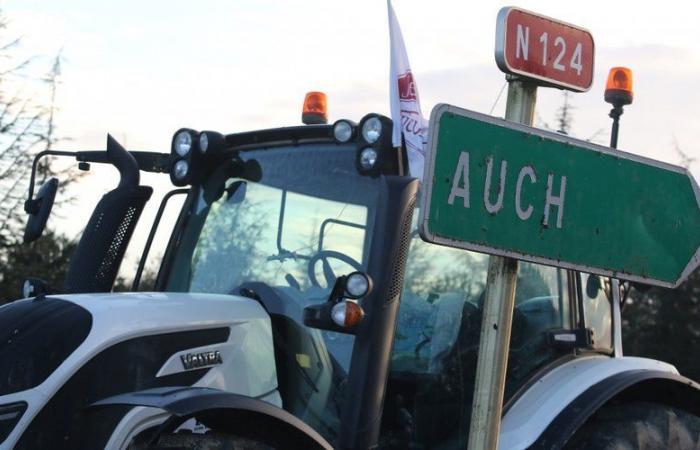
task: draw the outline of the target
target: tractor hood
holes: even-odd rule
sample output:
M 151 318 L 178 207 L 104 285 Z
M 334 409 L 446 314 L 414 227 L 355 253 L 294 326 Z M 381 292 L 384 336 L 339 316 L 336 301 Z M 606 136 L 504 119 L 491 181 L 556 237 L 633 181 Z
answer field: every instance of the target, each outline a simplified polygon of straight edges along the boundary
M 6 362 L 0 366 L 0 397 L 36 387 L 56 373 L 60 365 L 76 368 L 101 351 L 117 343 L 139 337 L 192 330 L 221 329 L 253 322 L 260 322 L 269 330 L 269 317 L 259 303 L 247 298 L 224 295 L 177 293 L 106 293 L 51 296 L 45 298 L 20 300 L 0 307 L 0 360 Z M 79 347 L 83 351 L 75 352 Z
M 248 298 L 229 295 L 185 293 L 162 293 L 113 293 L 60 295 L 60 299 L 68 301 L 85 309 L 92 315 L 94 323 L 91 337 L 99 338 L 103 345 L 134 336 L 141 336 L 148 334 L 218 327 L 255 320 L 268 320 L 269 318 L 263 307 L 257 302 Z
M 117 394 L 164 386 L 207 386 L 242 395 L 258 397 L 275 390 L 277 385 L 270 319 L 263 307 L 253 300 L 236 296 L 182 293 L 121 293 L 60 295 L 21 300 L 0 307 L 0 378 L 0 405 L 20 405 L 23 413 L 17 414 L 18 423 L 0 427 L 0 443 L 18 442 L 22 448 L 45 448 L 56 436 L 45 430 L 59 430 L 70 438 L 71 448 L 99 448 L 78 442 L 82 435 L 78 429 L 66 431 L 76 423 L 84 427 L 107 427 L 108 421 L 101 420 L 89 424 L 72 416 L 98 400 Z

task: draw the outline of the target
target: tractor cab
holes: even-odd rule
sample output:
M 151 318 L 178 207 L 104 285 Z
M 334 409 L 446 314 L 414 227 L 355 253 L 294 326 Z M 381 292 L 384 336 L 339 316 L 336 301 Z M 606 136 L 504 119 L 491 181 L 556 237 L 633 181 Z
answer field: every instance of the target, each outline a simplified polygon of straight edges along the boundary
M 391 120 L 372 113 L 356 124 L 344 119 L 332 125 L 314 125 L 230 135 L 182 129 L 173 138 L 171 178 L 176 185 L 192 185 L 162 263 L 156 286 L 161 291 L 230 294 L 252 298 L 261 303 L 271 318 L 279 386 L 283 407 L 336 444 L 378 439 L 383 448 L 452 448 L 466 445 L 477 358 L 488 256 L 423 242 L 416 229 L 420 200 L 418 181 L 404 174 L 406 154 L 390 145 Z M 507 400 L 513 400 L 538 370 L 567 361 L 582 351 L 612 354 L 610 285 L 602 278 L 525 262 L 520 267 L 507 381 Z M 355 278 L 360 280 L 360 295 L 351 294 Z M 381 423 L 381 430 L 368 431 L 367 423 Z M 380 392 L 386 379 L 386 393 L 382 407 Z M 363 395 L 361 387 L 376 384 Z

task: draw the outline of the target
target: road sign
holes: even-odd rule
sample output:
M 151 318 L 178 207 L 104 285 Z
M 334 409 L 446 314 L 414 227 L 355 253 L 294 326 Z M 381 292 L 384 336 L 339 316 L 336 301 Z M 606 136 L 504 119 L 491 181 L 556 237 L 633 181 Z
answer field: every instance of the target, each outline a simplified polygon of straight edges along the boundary
M 678 286 L 700 263 L 700 190 L 686 169 L 557 134 L 442 104 L 435 107 L 431 115 L 429 137 L 429 156 L 426 169 L 420 224 L 421 237 L 429 242 L 668 287 Z
M 495 55 L 497 64 L 503 72 L 520 75 L 540 81 L 546 84 L 580 92 L 587 91 L 592 86 L 594 63 L 594 42 L 591 33 L 582 28 L 544 16 L 514 7 L 505 7 L 500 10 L 497 19 Z

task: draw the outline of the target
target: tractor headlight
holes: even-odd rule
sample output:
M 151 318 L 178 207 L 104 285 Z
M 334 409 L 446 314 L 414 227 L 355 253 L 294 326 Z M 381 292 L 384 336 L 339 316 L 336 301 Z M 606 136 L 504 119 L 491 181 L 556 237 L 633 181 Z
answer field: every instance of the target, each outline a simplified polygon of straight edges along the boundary
M 173 148 L 174 152 L 180 156 L 184 157 L 191 151 L 193 142 L 191 134 L 187 131 L 183 130 L 178 133 L 175 137 L 173 144 Z
M 382 122 L 378 117 L 374 116 L 369 118 L 363 123 L 361 132 L 363 138 L 367 143 L 372 144 L 378 141 L 381 135 L 382 131 Z
M 189 172 L 189 165 L 187 161 L 183 160 L 178 160 L 175 164 L 173 168 L 173 175 L 175 179 L 180 180 L 184 180 L 187 176 Z
M 199 148 L 201 153 L 206 153 L 207 150 L 209 145 L 209 141 L 207 133 L 202 132 L 204 133 L 200 133 L 199 138 Z
M 372 286 L 369 276 L 361 272 L 353 272 L 346 277 L 345 286 L 346 296 L 353 299 L 357 299 L 366 296 L 370 291 Z
M 363 170 L 368 171 L 372 169 L 375 165 L 377 161 L 378 157 L 377 150 L 371 147 L 367 147 L 362 150 L 360 154 L 360 158 L 359 161 L 360 165 Z
M 333 134 L 336 141 L 340 143 L 345 143 L 351 140 L 353 133 L 353 125 L 349 121 L 345 120 L 338 120 L 333 126 Z

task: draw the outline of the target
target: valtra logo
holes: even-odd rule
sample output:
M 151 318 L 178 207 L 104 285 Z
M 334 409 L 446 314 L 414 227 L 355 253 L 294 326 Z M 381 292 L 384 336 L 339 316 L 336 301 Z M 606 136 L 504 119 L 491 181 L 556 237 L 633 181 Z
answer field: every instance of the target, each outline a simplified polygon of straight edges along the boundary
M 398 77 L 399 97 L 401 101 L 417 101 L 417 96 L 415 84 L 411 71 L 409 71 L 404 74 Z

